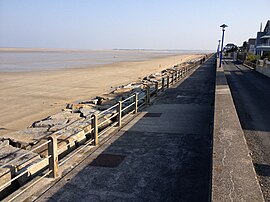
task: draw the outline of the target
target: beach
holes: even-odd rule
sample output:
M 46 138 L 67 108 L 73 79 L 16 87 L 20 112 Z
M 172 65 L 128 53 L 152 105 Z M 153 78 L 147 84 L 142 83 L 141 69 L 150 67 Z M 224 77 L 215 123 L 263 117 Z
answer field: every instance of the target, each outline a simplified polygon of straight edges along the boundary
M 164 69 L 171 67 L 175 65 L 202 56 L 198 54 L 183 54 L 175 56 L 165 56 L 142 61 L 118 62 L 110 64 L 91 66 L 91 68 L 71 68 L 47 71 L 6 72 L 0 72 L 0 104 L 1 108 L 0 127 L 0 135 L 23 129 L 29 126 L 35 121 L 45 118 L 65 108 L 66 104 L 94 97 L 110 90 L 110 88 L 136 81 L 152 73 L 159 72 Z

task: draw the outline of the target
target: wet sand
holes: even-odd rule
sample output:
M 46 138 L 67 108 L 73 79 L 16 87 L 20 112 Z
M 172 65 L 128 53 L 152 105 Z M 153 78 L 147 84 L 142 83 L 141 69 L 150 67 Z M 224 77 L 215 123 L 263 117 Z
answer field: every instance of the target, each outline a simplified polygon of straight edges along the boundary
M 68 103 L 74 102 L 78 100 L 85 100 L 101 94 L 107 91 L 112 87 L 129 83 L 152 73 L 161 71 L 174 65 L 195 58 L 200 57 L 200 55 L 179 55 L 153 59 L 152 60 L 135 62 L 123 62 L 88 68 L 81 68 L 52 71 L 26 72 L 14 72 L 0 73 L 0 104 L 1 108 L 0 125 L 0 135 L 14 131 L 23 129 L 31 125 L 34 121 L 39 120 L 60 111 Z

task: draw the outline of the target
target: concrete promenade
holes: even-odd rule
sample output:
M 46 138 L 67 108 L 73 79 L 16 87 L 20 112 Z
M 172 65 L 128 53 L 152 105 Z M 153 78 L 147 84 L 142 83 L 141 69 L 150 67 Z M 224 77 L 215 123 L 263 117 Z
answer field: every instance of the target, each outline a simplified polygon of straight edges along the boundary
M 37 202 L 46 200 L 53 201 L 209 201 L 211 194 L 210 186 L 211 182 L 212 136 L 214 105 L 215 73 L 215 60 L 211 58 L 201 66 L 191 75 L 163 93 L 148 107 L 142 110 L 134 119 L 108 140 L 76 167 L 40 196 L 35 195 Z

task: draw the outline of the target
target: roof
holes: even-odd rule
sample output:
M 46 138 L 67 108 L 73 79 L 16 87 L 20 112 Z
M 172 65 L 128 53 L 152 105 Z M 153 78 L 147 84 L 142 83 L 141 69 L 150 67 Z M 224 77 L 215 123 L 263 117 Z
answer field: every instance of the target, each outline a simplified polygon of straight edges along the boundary
M 264 32 L 270 34 L 270 20 L 268 20 L 264 29 Z

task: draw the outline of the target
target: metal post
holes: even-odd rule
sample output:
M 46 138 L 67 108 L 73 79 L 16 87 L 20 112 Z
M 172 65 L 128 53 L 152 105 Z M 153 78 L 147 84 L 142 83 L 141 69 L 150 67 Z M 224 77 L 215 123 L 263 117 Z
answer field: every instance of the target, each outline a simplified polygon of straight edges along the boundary
M 97 114 L 93 114 L 92 117 L 91 125 L 93 130 L 92 133 L 94 140 L 94 144 L 95 146 L 98 145 L 99 141 L 98 140 L 98 116 Z
M 164 91 L 165 79 L 163 76 L 162 81 L 162 89 L 161 87 L 162 91 Z
M 117 117 L 118 125 L 120 128 L 122 125 L 122 101 L 118 101 L 117 111 L 118 115 Z
M 151 86 L 147 85 L 146 90 L 146 99 L 145 102 L 146 100 L 146 105 L 150 104 L 150 87 Z
M 172 86 L 174 83 L 174 73 L 172 73 Z
M 159 84 L 157 80 L 155 83 L 155 94 L 157 97 L 158 93 L 158 84 Z
M 226 25 L 224 24 L 219 27 L 222 27 L 222 39 L 221 43 L 220 56 L 220 60 L 219 67 L 221 67 L 222 61 L 222 56 L 223 46 L 224 38 L 225 28 L 229 26 Z
M 222 55 L 223 47 L 224 35 L 225 29 L 222 29 L 222 40 L 221 44 L 220 57 L 220 62 L 219 67 L 221 67 L 222 61 Z
M 169 88 L 169 79 L 170 79 L 169 75 L 167 75 L 167 88 Z
M 57 142 L 57 138 L 55 134 L 52 135 L 47 138 L 51 141 L 48 144 L 48 155 L 52 157 L 49 158 L 49 170 L 51 170 L 50 177 L 54 178 L 58 177 L 58 167 L 59 167 L 58 163 Z
M 217 58 L 219 58 L 219 54 L 220 44 L 221 40 L 218 40 L 218 44 L 217 53 Z
M 135 93 L 134 96 L 134 113 L 135 115 L 138 111 L 138 93 Z

